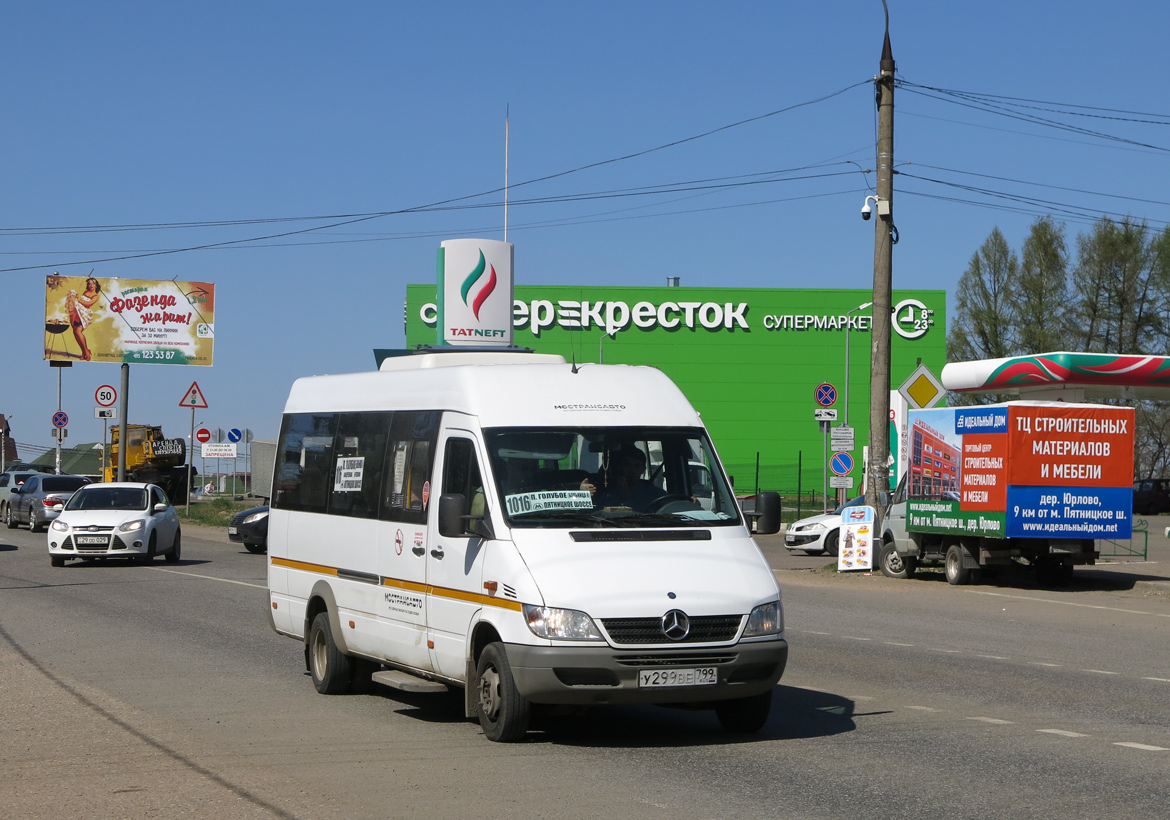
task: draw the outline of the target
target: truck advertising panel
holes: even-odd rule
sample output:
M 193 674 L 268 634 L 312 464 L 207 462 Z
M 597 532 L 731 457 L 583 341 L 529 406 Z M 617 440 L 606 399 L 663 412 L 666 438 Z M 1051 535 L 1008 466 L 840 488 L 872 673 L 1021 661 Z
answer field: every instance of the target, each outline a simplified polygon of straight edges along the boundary
M 129 279 L 88 276 L 70 277 L 53 274 L 46 277 L 45 338 L 44 358 L 50 360 L 71 360 L 116 363 L 178 364 L 211 366 L 213 362 L 215 287 L 212 283 Z
M 1134 457 L 1134 412 L 1133 408 L 1036 402 L 1014 402 L 1006 404 L 910 411 L 907 519 L 908 531 L 1001 538 L 1128 539 L 1132 534 L 1132 481 Z

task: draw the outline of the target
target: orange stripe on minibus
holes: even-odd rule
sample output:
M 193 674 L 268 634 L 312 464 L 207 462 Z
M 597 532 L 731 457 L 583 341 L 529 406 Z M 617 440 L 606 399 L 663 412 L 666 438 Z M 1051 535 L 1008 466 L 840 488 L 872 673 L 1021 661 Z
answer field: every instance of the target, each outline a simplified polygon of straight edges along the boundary
M 382 585 L 450 599 L 457 600 L 516 611 L 522 611 L 522 605 L 517 601 L 502 599 L 476 593 L 424 584 L 407 580 L 385 577 L 381 580 Z M 276 566 L 334 576 L 338 576 L 339 568 L 281 558 L 271 558 L 271 563 Z

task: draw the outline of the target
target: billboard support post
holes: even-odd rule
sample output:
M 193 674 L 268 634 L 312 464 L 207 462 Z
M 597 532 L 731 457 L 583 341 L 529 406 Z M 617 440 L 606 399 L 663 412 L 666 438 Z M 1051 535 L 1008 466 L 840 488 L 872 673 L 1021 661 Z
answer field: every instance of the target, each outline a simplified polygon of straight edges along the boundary
M 120 392 L 119 451 L 116 480 L 120 482 L 125 481 L 126 471 L 126 462 L 125 451 L 127 444 L 127 428 L 129 381 L 129 363 L 123 362 L 121 366 L 120 383 Z

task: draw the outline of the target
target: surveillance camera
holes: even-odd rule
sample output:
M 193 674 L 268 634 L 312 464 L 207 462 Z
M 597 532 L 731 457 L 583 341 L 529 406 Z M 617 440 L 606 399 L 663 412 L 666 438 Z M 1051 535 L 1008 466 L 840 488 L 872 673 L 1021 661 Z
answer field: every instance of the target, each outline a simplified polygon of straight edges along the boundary
M 868 198 L 863 205 L 863 207 L 861 210 L 861 215 L 864 220 L 869 220 L 872 214 L 872 210 Z

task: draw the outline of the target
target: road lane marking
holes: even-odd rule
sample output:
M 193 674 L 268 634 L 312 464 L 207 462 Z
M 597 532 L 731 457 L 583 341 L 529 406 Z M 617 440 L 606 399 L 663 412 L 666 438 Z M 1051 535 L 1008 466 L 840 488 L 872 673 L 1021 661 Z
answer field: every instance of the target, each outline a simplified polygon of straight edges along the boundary
M 1029 662 L 1030 665 L 1038 665 L 1040 666 L 1057 668 L 1062 666 L 1062 664 L 1042 662 Z
M 1110 671 L 1105 670 L 1089 669 L 1085 669 L 1081 671 L 1083 671 L 1091 673 L 1107 675 L 1117 675 L 1121 673 Z
M 1009 658 L 1005 656 L 988 655 L 984 654 L 985 655 L 977 655 L 976 657 L 999 660 L 1009 660 Z
M 979 716 L 972 716 L 965 719 L 999 725 L 1010 725 L 1015 722 L 1012 721 Z
M 844 638 L 848 640 L 867 641 L 865 642 L 872 641 L 872 639 L 867 637 L 854 636 L 850 635 L 845 635 Z
M 942 711 L 936 708 L 923 706 L 911 705 L 906 707 L 907 708 L 920 711 L 935 713 Z
M 1146 751 L 1170 751 L 1170 749 L 1162 747 L 1155 746 L 1133 742 L 1117 742 L 1112 745 L 1121 746 Z
M 930 647 L 929 651 L 944 653 L 956 654 L 962 652 L 962 650 L 948 649 Z
M 973 594 L 1035 602 L 1116 612 L 1154 617 L 1170 618 L 1170 613 L 1160 613 L 1088 604 L 1066 601 L 1060 601 L 1043 598 L 994 592 L 968 590 L 969 594 Z
M 1145 677 L 1142 679 L 1153 681 L 1170 683 L 1170 679 L 1155 677 Z
M 902 647 L 914 647 L 914 644 L 894 642 L 890 641 L 885 641 L 884 644 L 886 645 Z
M 1090 735 L 1065 730 L 1055 729 L 1038 729 L 1037 732 L 1048 733 L 1070 738 L 1083 737 L 1087 737 Z
M 175 570 L 170 570 L 154 567 L 155 571 L 175 574 L 183 576 L 217 581 L 260 589 L 268 589 L 267 585 L 261 585 L 229 579 Z

